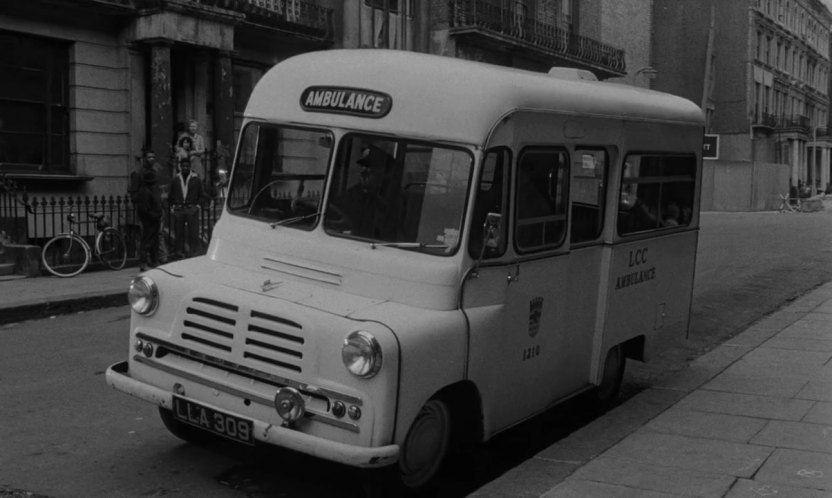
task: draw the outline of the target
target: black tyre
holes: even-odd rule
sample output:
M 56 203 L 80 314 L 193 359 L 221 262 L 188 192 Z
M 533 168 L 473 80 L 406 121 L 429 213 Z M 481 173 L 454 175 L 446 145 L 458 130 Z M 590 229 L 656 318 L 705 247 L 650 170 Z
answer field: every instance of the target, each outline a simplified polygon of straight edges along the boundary
M 434 483 L 444 464 L 452 438 L 452 421 L 451 410 L 448 404 L 440 399 L 432 399 L 423 406 L 413 423 L 401 448 L 398 466 L 399 478 L 405 489 L 418 490 L 426 488 Z
M 620 346 L 615 346 L 608 351 L 604 364 L 604 367 L 600 384 L 590 392 L 590 398 L 591 402 L 600 408 L 609 408 L 614 404 L 618 397 L 623 379 L 625 370 L 626 360 L 623 350 Z
M 198 444 L 206 442 L 211 438 L 211 434 L 199 428 L 180 421 L 175 418 L 172 411 L 161 407 L 158 409 L 161 420 L 170 433 L 179 438 L 185 441 Z
M 127 257 L 125 240 L 116 228 L 108 227 L 99 234 L 96 239 L 97 250 L 99 257 L 104 264 L 111 269 L 116 270 L 120 270 L 125 266 Z
M 80 237 L 68 234 L 61 234 L 49 240 L 43 247 L 41 260 L 44 268 L 50 273 L 59 277 L 72 277 L 82 272 L 88 266 L 90 256 L 88 248 Z

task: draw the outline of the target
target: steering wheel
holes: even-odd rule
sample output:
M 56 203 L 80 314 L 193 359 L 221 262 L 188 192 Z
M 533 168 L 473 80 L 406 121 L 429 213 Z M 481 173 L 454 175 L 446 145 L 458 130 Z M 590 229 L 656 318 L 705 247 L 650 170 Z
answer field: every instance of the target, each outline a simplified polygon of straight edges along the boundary
M 333 203 L 329 203 L 326 207 L 325 216 L 325 227 L 327 228 L 336 230 L 342 232 L 350 231 L 354 226 L 353 222 L 343 209 Z

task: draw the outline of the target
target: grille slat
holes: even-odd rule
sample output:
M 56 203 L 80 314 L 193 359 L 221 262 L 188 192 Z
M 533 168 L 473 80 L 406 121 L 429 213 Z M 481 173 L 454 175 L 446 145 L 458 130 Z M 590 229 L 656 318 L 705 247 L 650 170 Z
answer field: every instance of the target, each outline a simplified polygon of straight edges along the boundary
M 185 340 L 192 341 L 203 345 L 208 346 L 225 351 L 230 353 L 233 350 L 230 346 L 218 343 L 196 336 L 187 333 L 183 333 L 181 337 Z
M 301 373 L 303 368 L 296 363 L 303 360 L 305 339 L 303 335 L 304 327 L 296 321 L 258 310 L 243 310 L 237 304 L 201 296 L 194 297 L 185 309 L 185 316 L 182 323 L 181 338 L 185 341 L 189 341 L 197 353 L 200 349 L 207 354 L 217 355 L 227 361 L 237 361 L 241 358 L 258 362 L 260 364 Z
M 302 353 L 298 351 L 288 349 L 252 339 L 246 339 L 246 345 L 250 345 L 255 346 L 272 351 L 285 354 L 297 358 L 302 358 Z
M 236 320 L 222 316 L 199 309 L 195 308 L 189 307 L 185 310 L 189 314 L 198 316 L 220 322 L 232 326 L 236 325 Z
M 284 333 L 282 332 L 269 329 L 255 325 L 251 324 L 247 327 L 249 331 L 267 335 L 274 338 L 281 339 L 293 342 L 301 345 L 305 342 L 303 338 Z
M 283 362 L 270 358 L 253 353 L 247 352 L 244 354 L 244 358 L 257 360 L 261 362 L 269 364 L 294 371 L 300 373 L 302 368 L 296 365 Z
M 189 328 L 197 329 L 201 331 L 210 333 L 215 334 L 224 338 L 233 339 L 234 335 L 232 332 L 217 329 L 195 322 L 189 320 L 185 320 L 184 325 Z

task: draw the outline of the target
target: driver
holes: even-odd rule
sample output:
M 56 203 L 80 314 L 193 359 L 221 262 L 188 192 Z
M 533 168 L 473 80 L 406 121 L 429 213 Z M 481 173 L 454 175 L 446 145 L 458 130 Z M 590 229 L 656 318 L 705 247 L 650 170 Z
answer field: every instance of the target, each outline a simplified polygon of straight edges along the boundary
M 366 147 L 355 163 L 359 170 L 358 181 L 346 190 L 338 199 L 337 204 L 351 224 L 351 234 L 362 237 L 375 238 L 379 237 L 381 213 L 384 209 L 384 201 L 381 194 L 381 187 L 383 170 L 386 164 L 386 158 L 387 154 L 379 149 Z

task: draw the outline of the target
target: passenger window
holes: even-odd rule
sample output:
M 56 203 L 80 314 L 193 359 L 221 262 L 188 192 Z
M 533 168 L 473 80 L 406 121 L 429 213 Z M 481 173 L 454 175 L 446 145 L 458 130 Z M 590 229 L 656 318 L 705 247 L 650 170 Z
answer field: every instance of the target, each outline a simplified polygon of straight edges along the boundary
M 488 151 L 485 157 L 482 170 L 477 189 L 469 241 L 469 253 L 472 258 L 478 259 L 482 253 L 483 259 L 495 258 L 504 254 L 506 249 L 506 237 L 508 221 L 506 209 L 508 169 L 511 163 L 511 155 L 509 149 L 502 147 Z M 486 246 L 483 252 L 483 228 L 488 213 L 498 213 L 502 215 L 501 231 L 496 242 Z
M 606 150 L 602 149 L 578 148 L 575 155 L 570 189 L 571 207 L 571 223 L 570 238 L 572 243 L 577 243 L 595 240 L 600 236 L 603 226 L 608 166 L 608 156 Z
M 569 170 L 568 154 L 564 150 L 541 149 L 526 149 L 520 157 L 517 170 L 515 240 L 518 252 L 526 252 L 551 248 L 561 245 L 565 237 Z
M 651 154 L 632 154 L 625 158 L 621 187 L 618 217 L 618 231 L 621 235 L 689 225 L 691 221 L 696 181 L 696 157 L 691 155 Z

